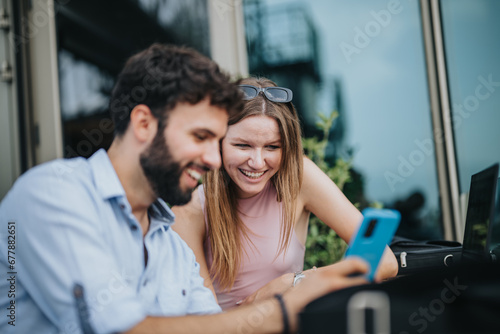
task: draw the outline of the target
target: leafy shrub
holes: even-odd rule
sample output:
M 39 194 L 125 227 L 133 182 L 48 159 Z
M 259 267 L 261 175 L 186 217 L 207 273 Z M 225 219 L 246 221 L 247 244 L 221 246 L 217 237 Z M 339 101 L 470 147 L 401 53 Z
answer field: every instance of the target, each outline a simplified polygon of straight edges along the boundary
M 309 229 L 306 244 L 306 248 L 304 268 L 308 269 L 314 266 L 318 267 L 334 263 L 341 259 L 347 246 L 345 242 L 329 227 L 325 224 L 317 217 L 312 214 L 309 221 Z M 334 111 L 328 116 L 320 114 L 320 121 L 316 124 L 319 129 L 323 131 L 321 140 L 316 137 L 308 138 L 303 138 L 303 144 L 305 153 L 342 191 L 345 184 L 351 182 L 351 176 L 350 171 L 352 164 L 352 159 L 346 160 L 341 158 L 337 158 L 333 167 L 325 159 L 329 134 L 335 120 L 338 116 L 338 112 Z

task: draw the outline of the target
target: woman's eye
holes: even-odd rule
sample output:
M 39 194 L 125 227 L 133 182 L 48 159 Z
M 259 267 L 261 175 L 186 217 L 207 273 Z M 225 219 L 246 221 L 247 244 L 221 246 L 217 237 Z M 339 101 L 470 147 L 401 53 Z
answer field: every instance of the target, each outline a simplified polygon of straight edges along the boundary
M 247 144 L 235 144 L 236 147 L 240 147 L 244 148 L 245 147 L 249 147 L 249 145 Z
M 199 134 L 194 134 L 194 135 L 197 140 L 204 141 L 207 137 L 205 135 Z
M 274 145 L 269 145 L 268 148 L 272 150 L 275 150 L 280 148 L 280 146 Z

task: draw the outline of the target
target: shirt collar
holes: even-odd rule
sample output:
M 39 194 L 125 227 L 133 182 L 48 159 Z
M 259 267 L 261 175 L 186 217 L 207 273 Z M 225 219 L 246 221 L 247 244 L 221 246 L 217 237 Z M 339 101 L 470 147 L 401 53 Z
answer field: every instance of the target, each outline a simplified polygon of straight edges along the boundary
M 126 197 L 126 195 L 122 185 L 110 160 L 109 157 L 104 149 L 100 149 L 92 155 L 88 160 L 93 173 L 97 190 L 103 199 L 108 199 L 121 196 Z M 174 223 L 175 215 L 165 202 L 159 198 L 150 206 L 149 211 L 151 217 L 160 222 L 167 224 L 167 227 Z
M 109 199 L 115 197 L 125 196 L 126 195 L 122 185 L 110 160 L 109 157 L 104 149 L 100 149 L 92 155 L 88 160 L 90 166 L 93 173 L 97 191 L 101 195 L 103 199 Z
M 149 211 L 149 213 L 152 220 L 157 220 L 161 223 L 167 224 L 167 228 L 168 227 L 173 224 L 175 219 L 175 215 L 165 202 L 161 199 L 159 198 L 150 206 Z

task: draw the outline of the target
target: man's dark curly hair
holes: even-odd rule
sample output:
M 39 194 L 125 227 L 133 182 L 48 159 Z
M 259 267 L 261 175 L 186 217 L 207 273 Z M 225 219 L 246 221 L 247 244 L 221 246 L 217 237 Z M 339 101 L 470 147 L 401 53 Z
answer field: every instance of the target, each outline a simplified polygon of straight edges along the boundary
M 210 104 L 226 110 L 229 116 L 242 110 L 243 104 L 242 96 L 236 84 L 231 82 L 229 76 L 221 71 L 218 65 L 213 61 L 191 48 L 159 44 L 153 44 L 149 48 L 130 57 L 119 75 L 111 96 L 109 107 L 115 127 L 115 136 L 122 136 L 125 132 L 130 121 L 130 113 L 135 106 L 141 104 L 147 105 L 159 122 L 159 127 L 164 127 L 170 111 L 180 102 L 192 104 L 196 104 L 206 98 L 210 99 Z

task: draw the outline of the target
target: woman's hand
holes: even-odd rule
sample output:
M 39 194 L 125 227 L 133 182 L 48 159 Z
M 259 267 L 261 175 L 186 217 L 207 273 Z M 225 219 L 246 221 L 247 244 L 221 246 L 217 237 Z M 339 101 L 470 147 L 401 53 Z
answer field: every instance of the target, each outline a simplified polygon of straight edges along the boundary
M 294 277 L 294 273 L 288 273 L 276 278 L 268 283 L 264 286 L 238 303 L 238 305 L 242 305 L 249 304 L 255 301 L 271 298 L 276 294 L 282 294 L 292 286 L 293 281 Z
M 397 260 L 394 254 L 391 249 L 387 246 L 385 250 L 375 277 L 375 281 L 379 282 L 385 279 L 393 278 L 397 275 L 399 268 Z
M 364 276 L 368 270 L 368 264 L 359 258 L 353 257 L 339 261 L 334 264 L 308 271 L 308 275 L 298 284 L 294 287 L 288 290 L 283 296 L 287 309 L 290 313 L 290 326 L 294 331 L 297 327 L 297 314 L 310 302 L 328 293 L 349 287 L 369 283 Z
M 294 285 L 293 284 L 295 273 L 287 273 L 271 281 L 251 295 L 245 298 L 245 299 L 238 303 L 238 305 L 242 305 L 249 304 L 253 302 L 258 300 L 262 300 L 273 297 L 276 294 L 282 294 Z M 301 273 L 304 274 L 305 278 L 309 276 L 311 272 L 315 272 L 318 268 L 314 267 Z M 325 269 L 319 268 L 320 272 Z

